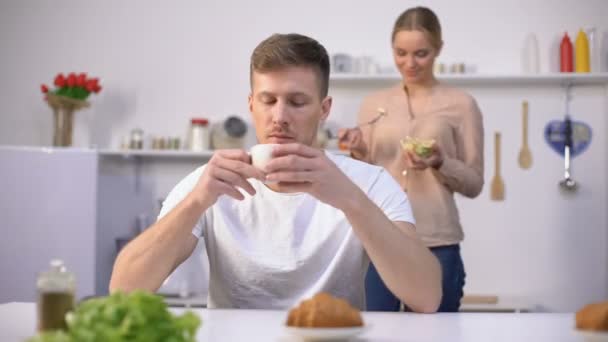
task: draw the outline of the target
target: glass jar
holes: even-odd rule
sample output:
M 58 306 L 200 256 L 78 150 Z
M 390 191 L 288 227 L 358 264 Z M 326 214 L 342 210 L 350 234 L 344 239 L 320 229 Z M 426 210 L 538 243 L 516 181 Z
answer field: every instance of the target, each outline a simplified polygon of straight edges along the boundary
M 67 330 L 65 317 L 68 312 L 74 309 L 75 301 L 75 278 L 73 274 L 67 271 L 65 266 L 62 260 L 55 259 L 50 262 L 50 269 L 40 274 L 37 280 L 37 290 L 38 294 L 37 307 L 38 322 L 37 327 L 38 331 L 60 330 Z
M 144 134 L 143 130 L 139 128 L 136 128 L 131 130 L 130 139 L 130 148 L 133 149 L 143 149 L 143 146 Z
M 192 151 L 196 151 L 199 152 L 209 150 L 210 139 L 209 132 L 209 121 L 204 118 L 192 118 L 190 128 L 188 135 L 188 141 L 187 148 Z

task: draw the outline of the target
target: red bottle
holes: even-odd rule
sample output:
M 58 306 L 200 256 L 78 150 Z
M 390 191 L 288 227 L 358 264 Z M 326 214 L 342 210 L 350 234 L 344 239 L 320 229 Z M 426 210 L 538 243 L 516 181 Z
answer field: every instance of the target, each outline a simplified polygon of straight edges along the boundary
M 560 72 L 574 72 L 573 63 L 573 48 L 572 43 L 567 33 L 565 33 L 562 39 L 560 46 Z

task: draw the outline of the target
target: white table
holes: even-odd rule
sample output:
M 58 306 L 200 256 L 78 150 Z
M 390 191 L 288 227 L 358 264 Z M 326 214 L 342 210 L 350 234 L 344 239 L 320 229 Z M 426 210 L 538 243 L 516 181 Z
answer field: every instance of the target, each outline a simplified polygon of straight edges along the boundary
M 574 314 L 556 313 L 454 313 L 428 314 L 363 312 L 364 323 L 370 326 L 356 339 L 362 341 L 485 341 L 491 342 L 508 341 L 549 341 L 553 342 L 570 341 L 584 341 L 583 337 L 574 331 Z M 194 309 L 203 321 L 197 336 L 197 341 L 292 341 L 298 339 L 288 334 L 284 326 L 287 311 Z M 22 341 L 35 332 L 36 310 L 34 303 L 9 303 L 0 305 L 0 342 Z M 184 309 L 171 309 L 178 314 Z

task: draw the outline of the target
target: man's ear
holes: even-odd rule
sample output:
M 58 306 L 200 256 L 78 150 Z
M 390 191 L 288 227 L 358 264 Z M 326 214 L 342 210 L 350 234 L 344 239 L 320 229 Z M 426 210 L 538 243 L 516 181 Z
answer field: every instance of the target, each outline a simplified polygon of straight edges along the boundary
M 252 109 L 253 104 L 252 101 L 253 103 L 253 98 L 252 94 L 249 94 L 248 97 L 248 105 L 250 113 L 251 115 L 253 112 L 253 107 Z
M 328 96 L 324 98 L 321 105 L 322 113 L 321 118 L 320 116 L 320 121 L 325 121 L 327 118 L 329 116 L 333 100 L 331 96 Z

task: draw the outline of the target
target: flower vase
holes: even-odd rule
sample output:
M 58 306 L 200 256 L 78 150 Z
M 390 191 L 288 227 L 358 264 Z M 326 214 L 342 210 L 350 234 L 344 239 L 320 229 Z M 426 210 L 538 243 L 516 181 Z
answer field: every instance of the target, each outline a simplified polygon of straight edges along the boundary
M 67 97 L 58 95 L 51 93 L 47 93 L 47 102 L 54 112 L 53 121 L 53 146 L 67 147 L 72 145 L 74 114 L 75 111 L 89 106 L 89 102 L 82 100 L 74 99 Z
M 72 142 L 73 118 L 74 111 L 67 108 L 61 108 L 54 109 L 54 119 L 53 142 L 53 146 L 71 146 Z

